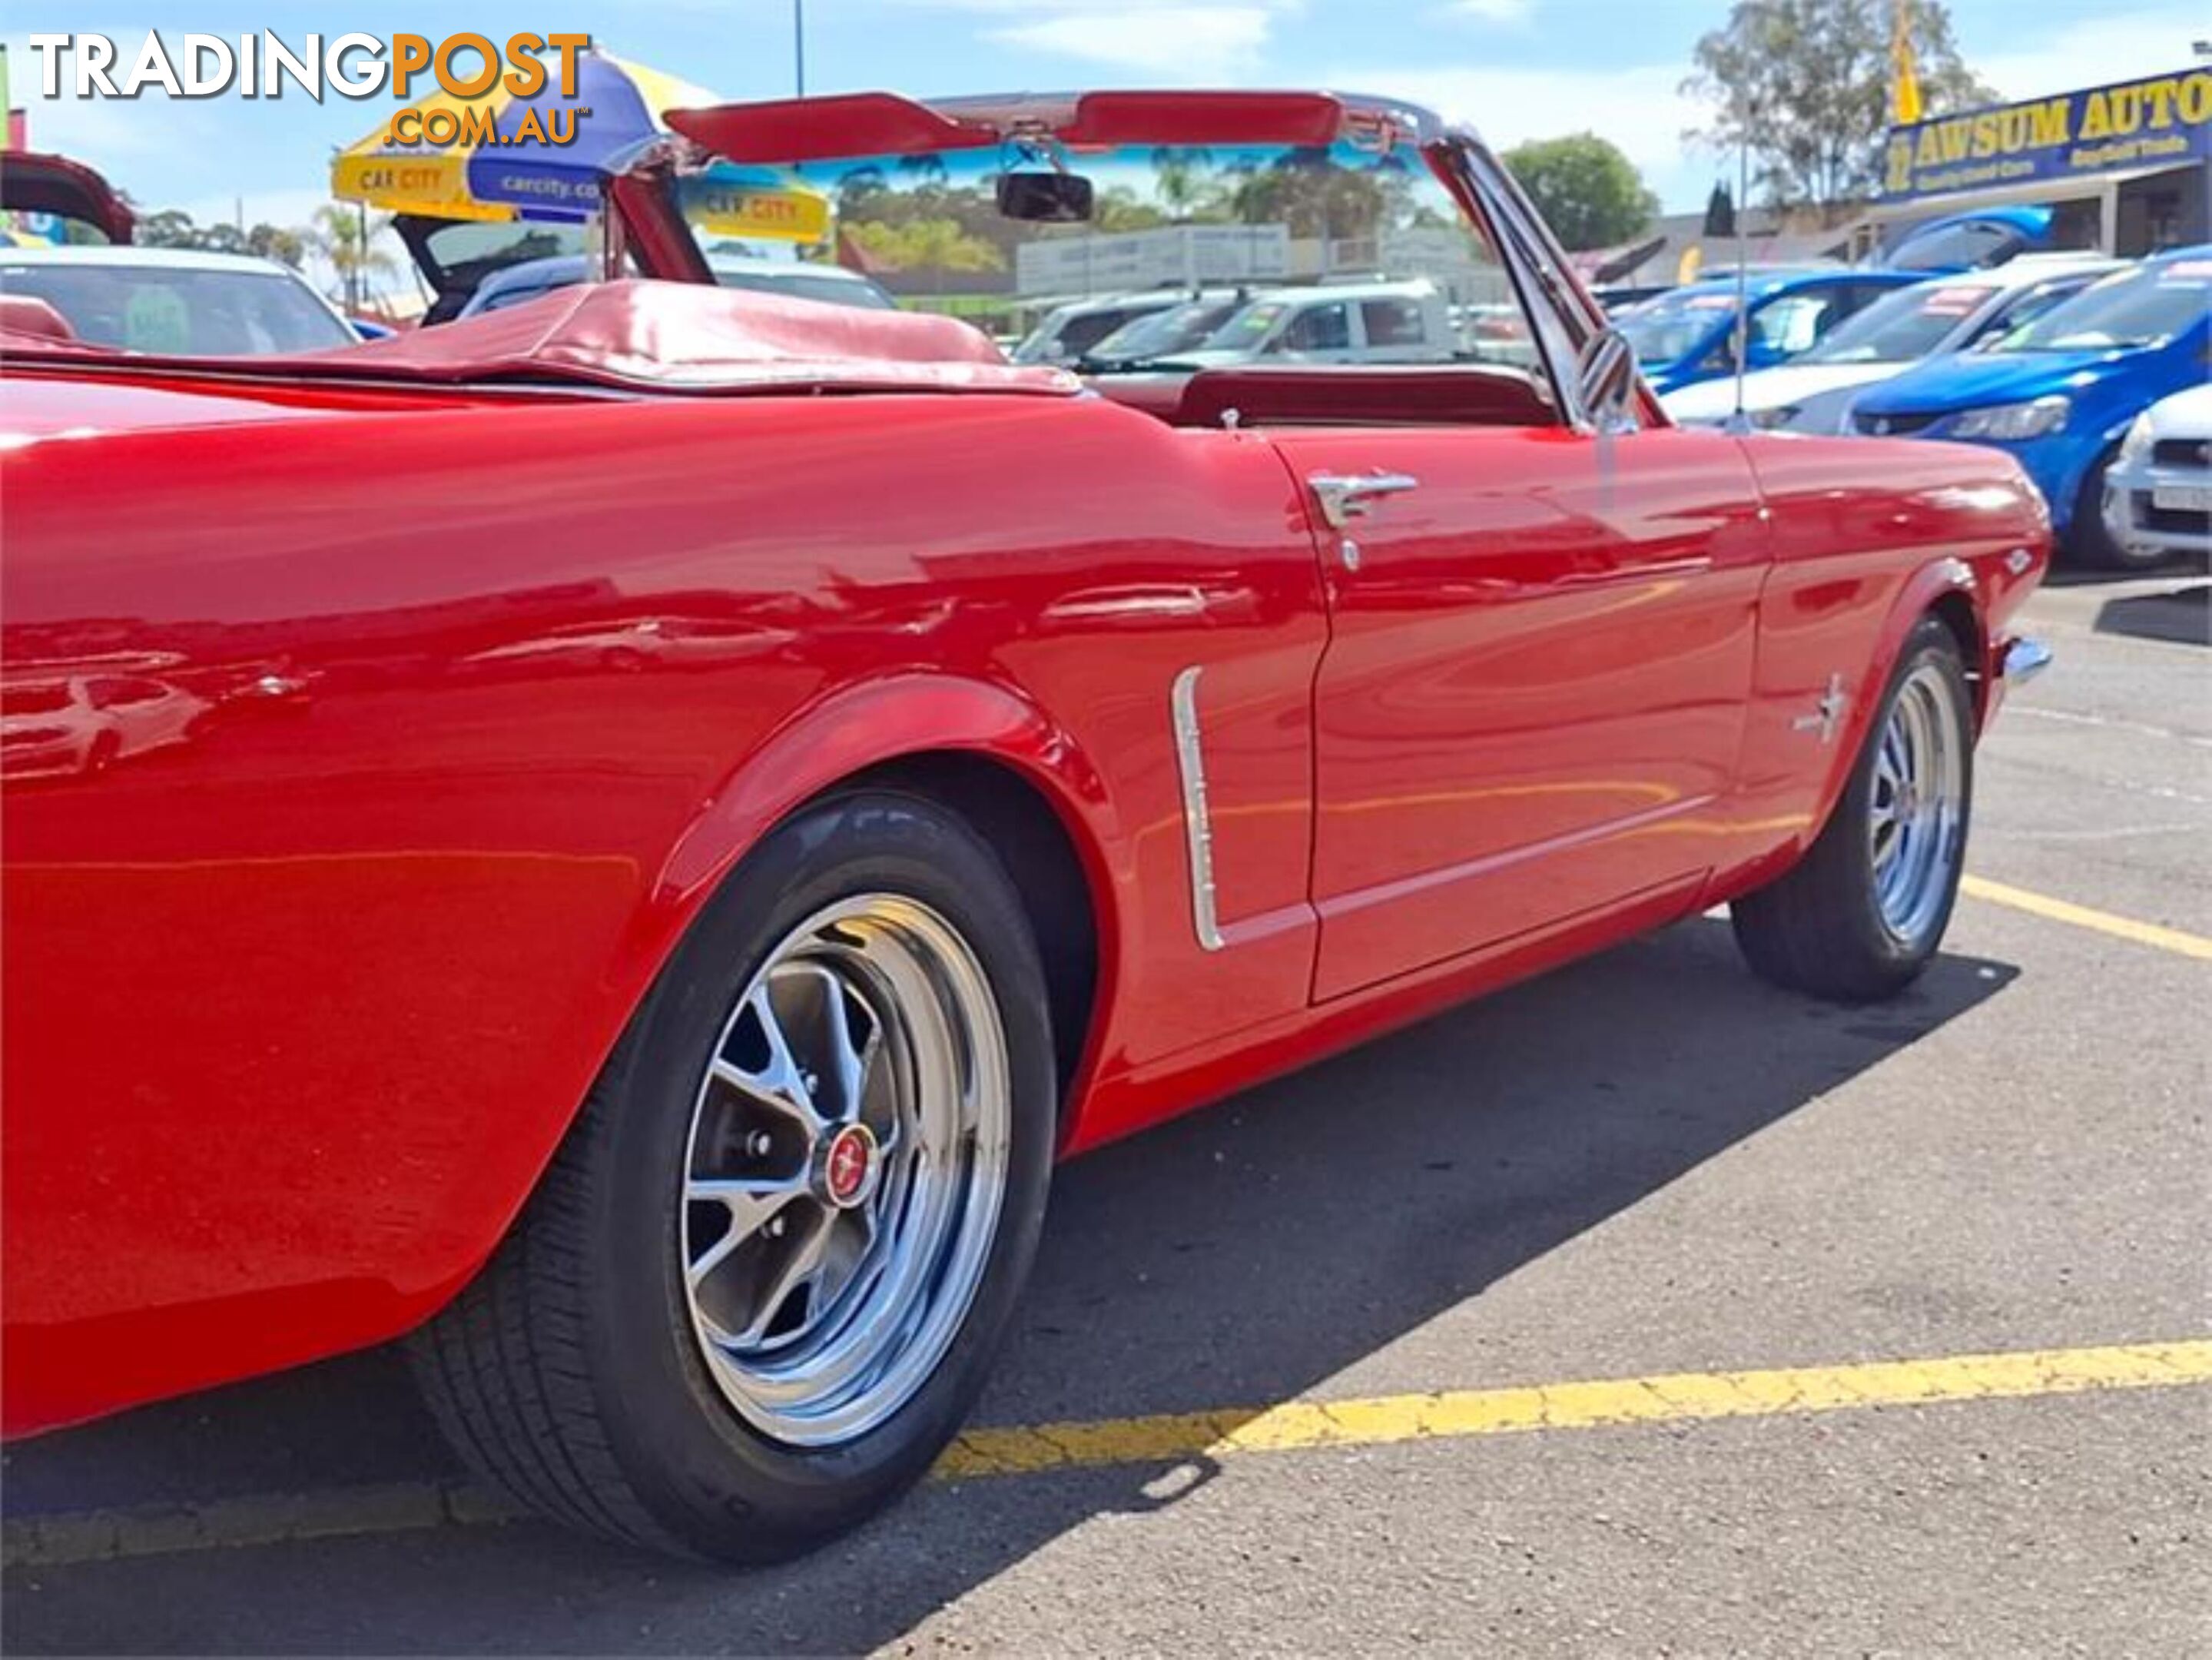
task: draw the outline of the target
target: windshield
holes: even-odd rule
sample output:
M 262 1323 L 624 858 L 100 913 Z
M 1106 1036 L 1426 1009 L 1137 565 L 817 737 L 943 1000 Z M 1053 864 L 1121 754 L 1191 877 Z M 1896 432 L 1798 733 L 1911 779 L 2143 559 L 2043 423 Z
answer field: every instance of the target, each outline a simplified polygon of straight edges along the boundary
M 1617 316 L 1614 327 L 1627 338 L 1641 364 L 1662 364 L 1675 362 L 1698 348 L 1718 327 L 1733 322 L 1736 301 L 1732 291 L 1674 291 Z
M 272 271 L 196 269 L 151 263 L 145 265 L 0 263 L 0 291 L 42 298 L 65 319 L 81 340 L 128 350 L 186 356 L 222 356 L 306 352 L 355 344 L 356 336 L 298 277 Z
M 1388 143 L 1173 145 L 1136 143 L 1046 154 L 1019 142 L 909 155 L 866 155 L 748 169 L 758 189 L 824 204 L 817 246 L 847 269 L 869 276 L 906 308 L 959 317 L 995 335 L 1021 338 L 1016 362 L 1160 364 L 1183 351 L 1261 348 L 1268 314 L 1249 314 L 1225 344 L 1241 288 L 1281 301 L 1288 289 L 1335 289 L 1352 312 L 1322 310 L 1310 350 L 1331 352 L 1330 361 L 1406 361 L 1419 351 L 1448 362 L 1462 350 L 1438 325 L 1412 347 L 1382 319 L 1365 328 L 1352 288 L 1425 278 L 1437 299 L 1456 307 L 1518 303 L 1503 270 L 1413 141 Z M 1065 223 L 1012 217 L 999 210 L 999 180 L 1009 172 L 1051 171 L 1056 163 L 1092 186 L 1089 219 Z M 1102 356 L 1101 345 L 1125 328 L 1133 331 Z
M 2093 285 L 1995 343 L 1990 349 L 1998 352 L 2130 350 L 2160 346 L 2204 317 L 2212 305 L 2212 258 L 2174 260 L 2165 265 L 2143 266 Z
M 1127 322 L 1097 342 L 1087 355 L 1087 363 L 1127 365 L 1198 348 L 1241 307 L 1242 297 L 1197 300 Z
M 1936 351 L 2000 290 L 1994 285 L 1942 283 L 1916 285 L 1884 296 L 1839 325 L 1826 341 L 1802 356 L 1801 362 L 1839 364 L 1911 362 Z
M 2053 283 L 2015 292 L 1997 313 L 1985 319 L 1981 325 L 1981 333 L 1970 350 L 1981 350 L 2004 338 L 2005 335 L 2061 305 L 2081 291 L 2093 278 L 2093 273 Z
M 493 271 L 531 260 L 583 253 L 588 239 L 580 225 L 511 222 L 420 220 L 422 247 L 433 268 L 432 277 L 448 273 L 448 281 L 466 285 Z
M 1060 308 L 1048 314 L 1012 352 L 1012 361 L 1020 364 L 1071 364 L 1133 319 L 1152 316 L 1172 305 L 1172 300 L 1160 297 L 1145 299 L 1118 306 L 1076 305 Z

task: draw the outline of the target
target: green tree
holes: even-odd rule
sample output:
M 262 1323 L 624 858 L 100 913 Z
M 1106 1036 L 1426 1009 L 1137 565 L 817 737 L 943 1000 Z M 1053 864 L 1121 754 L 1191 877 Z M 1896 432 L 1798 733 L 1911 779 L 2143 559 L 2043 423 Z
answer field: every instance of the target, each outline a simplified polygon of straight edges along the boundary
M 175 208 L 138 216 L 134 235 L 138 245 L 151 247 L 176 247 L 196 248 L 202 246 L 200 229 L 188 214 Z
M 1215 165 L 1213 152 L 1207 147 L 1161 146 L 1151 150 L 1150 159 L 1154 173 L 1154 192 L 1163 210 L 1176 223 L 1218 222 L 1230 217 L 1230 209 L 1221 181 L 1211 175 Z
M 1242 169 L 1229 197 L 1237 222 L 1255 224 L 1284 223 L 1293 237 L 1341 240 L 1376 238 L 1392 221 L 1395 199 L 1403 192 L 1404 178 L 1386 169 L 1358 169 L 1342 166 L 1325 146 L 1289 148 L 1263 166 Z
M 1711 119 L 1689 135 L 1726 152 L 1747 146 L 1755 179 L 1771 206 L 1834 205 L 1866 198 L 1878 183 L 1889 109 L 1892 0 L 1736 0 L 1725 25 L 1701 37 L 1693 51 L 1694 72 L 1682 82 L 1682 91 L 1711 106 Z M 1992 101 L 1996 94 L 1963 64 L 1955 44 L 1949 12 L 1941 0 L 1916 0 L 1910 9 L 1911 37 L 1925 112 L 1930 116 Z
M 1006 261 L 998 246 L 968 232 L 953 218 L 933 218 L 894 224 L 880 221 L 863 221 L 845 226 L 846 234 L 873 258 L 891 268 L 905 272 L 927 271 L 933 274 L 930 292 L 943 293 L 945 276 L 950 273 L 995 271 L 1003 269 Z
M 340 283 L 346 308 L 357 311 L 366 304 L 370 277 L 393 270 L 392 257 L 376 246 L 376 240 L 391 224 L 389 215 L 370 215 L 356 205 L 331 202 L 317 208 L 307 236 L 310 244 L 331 267 Z
M 1102 234 L 1146 230 L 1169 225 L 1170 216 L 1158 206 L 1142 200 L 1132 186 L 1116 184 L 1097 192 L 1091 220 L 1092 228 Z
M 1612 143 L 1587 131 L 1556 138 L 1528 142 L 1504 152 L 1502 160 L 1567 250 L 1577 252 L 1612 246 L 1626 242 L 1647 228 L 1660 204 L 1627 157 Z
M 182 210 L 167 209 L 139 216 L 134 236 L 140 246 L 191 249 L 255 256 L 300 269 L 307 251 L 310 234 L 303 230 L 258 222 L 246 231 L 228 221 L 201 226 Z

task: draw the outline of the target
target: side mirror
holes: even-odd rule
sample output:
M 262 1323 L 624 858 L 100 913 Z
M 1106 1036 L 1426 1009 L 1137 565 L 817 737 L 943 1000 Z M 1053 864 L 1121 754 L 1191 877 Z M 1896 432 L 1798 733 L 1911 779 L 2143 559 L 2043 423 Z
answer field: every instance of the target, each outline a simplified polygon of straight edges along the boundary
M 1086 176 L 1055 172 L 1012 172 L 1001 174 L 997 180 L 995 196 L 998 211 L 1007 218 L 1025 222 L 1067 223 L 1089 222 L 1093 213 L 1093 185 Z
M 1638 376 L 1635 353 L 1627 338 L 1617 331 L 1607 327 L 1586 342 L 1577 355 L 1577 376 L 1583 404 L 1601 431 L 1634 424 L 1634 408 Z

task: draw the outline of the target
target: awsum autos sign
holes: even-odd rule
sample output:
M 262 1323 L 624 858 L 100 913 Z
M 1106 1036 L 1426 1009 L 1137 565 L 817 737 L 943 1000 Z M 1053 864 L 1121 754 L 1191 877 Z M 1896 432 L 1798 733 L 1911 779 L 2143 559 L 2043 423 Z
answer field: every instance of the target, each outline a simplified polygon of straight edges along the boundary
M 1898 199 L 2014 184 L 2081 178 L 2110 172 L 2202 161 L 2212 154 L 2212 70 L 2190 70 L 1931 119 L 1889 130 L 1883 196 Z

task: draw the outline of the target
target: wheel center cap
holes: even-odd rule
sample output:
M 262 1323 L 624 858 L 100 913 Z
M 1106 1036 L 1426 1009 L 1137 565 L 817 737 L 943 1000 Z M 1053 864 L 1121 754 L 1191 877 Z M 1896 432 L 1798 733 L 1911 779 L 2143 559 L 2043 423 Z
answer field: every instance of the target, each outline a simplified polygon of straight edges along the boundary
M 874 1186 L 880 1161 L 877 1140 L 866 1126 L 855 1123 L 842 1127 L 823 1146 L 819 1165 L 819 1184 L 825 1201 L 839 1209 L 851 1209 L 865 1201 Z

